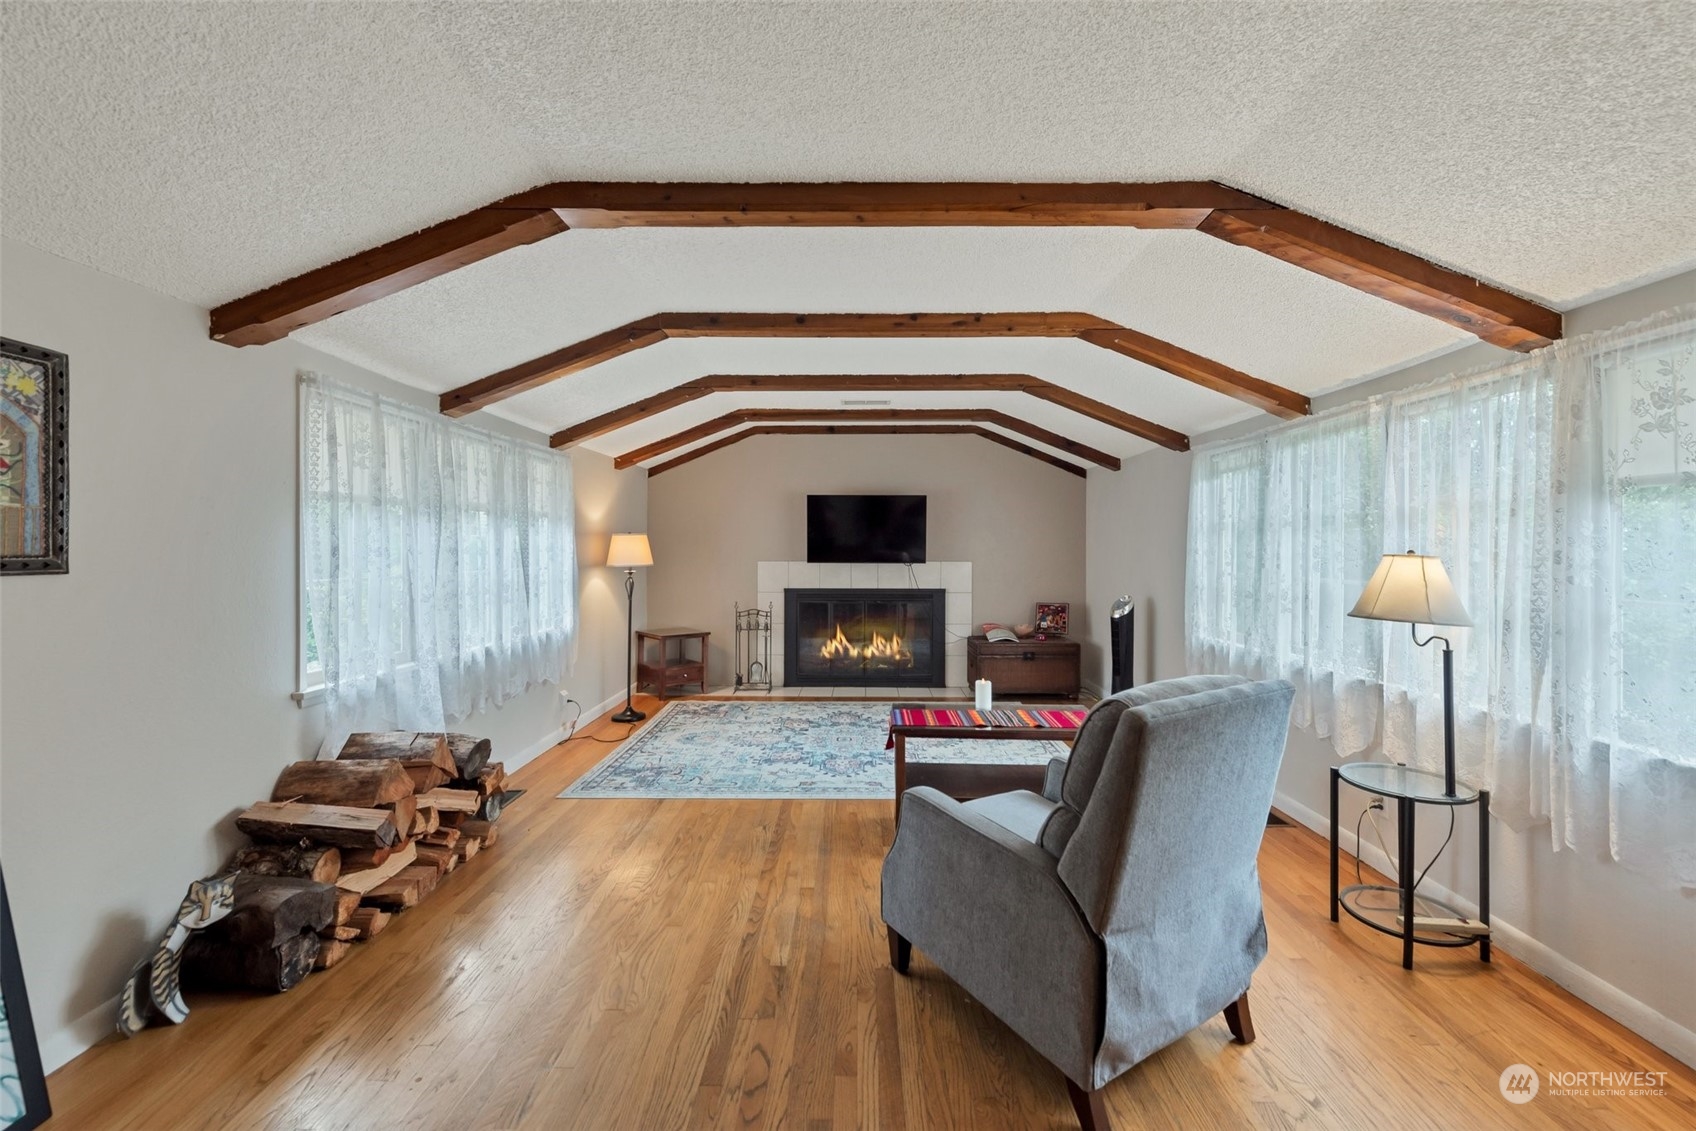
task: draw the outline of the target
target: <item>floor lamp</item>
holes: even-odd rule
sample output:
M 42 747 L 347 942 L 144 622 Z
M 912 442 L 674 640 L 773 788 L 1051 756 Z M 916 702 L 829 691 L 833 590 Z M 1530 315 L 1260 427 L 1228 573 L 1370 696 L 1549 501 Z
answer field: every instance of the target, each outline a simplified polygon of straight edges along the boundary
M 652 566 L 653 560 L 647 535 L 636 533 L 620 533 L 611 536 L 606 565 L 610 568 L 623 568 L 627 604 L 627 660 L 626 664 L 627 686 L 626 708 L 610 717 L 612 722 L 633 723 L 646 719 L 646 714 L 633 707 L 633 691 L 635 676 L 633 665 L 633 607 L 637 568 Z
M 1423 647 L 1439 639 L 1443 645 L 1444 723 L 1445 758 L 1444 765 L 1445 792 L 1448 797 L 1456 796 L 1453 666 L 1453 651 L 1449 638 L 1433 634 L 1423 641 L 1418 638 L 1417 623 L 1439 626 L 1471 627 L 1472 623 L 1439 558 L 1410 551 L 1405 554 L 1385 554 L 1349 616 L 1358 618 L 1410 623 L 1415 646 Z

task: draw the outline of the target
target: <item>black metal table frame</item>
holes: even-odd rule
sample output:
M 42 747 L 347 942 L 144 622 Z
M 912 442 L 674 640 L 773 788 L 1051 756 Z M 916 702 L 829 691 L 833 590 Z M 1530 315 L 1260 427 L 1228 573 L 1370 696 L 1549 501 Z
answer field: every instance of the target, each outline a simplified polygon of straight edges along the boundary
M 1415 938 L 1414 886 L 1418 877 L 1415 861 L 1415 811 L 1419 804 L 1436 804 L 1454 807 L 1477 805 L 1479 830 L 1479 920 L 1487 930 L 1490 921 L 1489 854 L 1489 790 L 1479 790 L 1471 797 L 1442 798 L 1418 797 L 1371 787 L 1343 777 L 1339 766 L 1330 768 L 1330 920 L 1337 924 L 1341 907 L 1368 927 L 1403 939 L 1403 968 L 1412 970 L 1414 944 L 1459 947 L 1479 943 L 1481 962 L 1491 962 L 1491 940 L 1488 932 L 1472 938 L 1457 938 L 1454 942 Z M 1397 932 L 1363 917 L 1352 908 L 1344 907 L 1339 892 L 1339 783 L 1344 781 L 1361 791 L 1397 801 L 1398 882 L 1401 904 L 1402 931 Z M 1360 847 L 1357 842 L 1356 855 L 1358 860 Z

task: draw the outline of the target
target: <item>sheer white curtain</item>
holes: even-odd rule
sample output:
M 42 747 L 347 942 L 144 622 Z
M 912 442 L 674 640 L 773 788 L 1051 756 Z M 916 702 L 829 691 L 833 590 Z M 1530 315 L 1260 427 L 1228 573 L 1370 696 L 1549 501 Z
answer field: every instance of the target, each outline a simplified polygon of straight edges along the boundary
M 1442 762 L 1441 666 L 1433 649 L 1418 649 L 1400 626 L 1350 621 L 1345 615 L 1381 553 L 1414 550 L 1441 555 L 1476 624 L 1472 630 L 1445 630 L 1456 646 L 1458 763 L 1463 780 L 1493 789 L 1496 815 L 1521 827 L 1547 819 L 1555 846 L 1602 849 L 1622 861 L 1696 881 L 1696 586 L 1696 397 L 1691 358 L 1696 346 L 1696 308 L 1683 308 L 1637 324 L 1557 345 L 1504 367 L 1434 383 L 1198 452 L 1192 477 L 1187 634 L 1191 668 L 1287 678 L 1298 686 L 1295 721 L 1329 739 L 1344 758 L 1364 752 L 1434 769 Z
M 301 375 L 302 432 L 302 561 L 308 655 L 322 668 L 329 723 L 327 745 L 356 729 L 432 729 L 509 699 L 535 683 L 558 682 L 577 624 L 574 510 L 569 459 L 560 453 L 458 423 L 312 374 Z

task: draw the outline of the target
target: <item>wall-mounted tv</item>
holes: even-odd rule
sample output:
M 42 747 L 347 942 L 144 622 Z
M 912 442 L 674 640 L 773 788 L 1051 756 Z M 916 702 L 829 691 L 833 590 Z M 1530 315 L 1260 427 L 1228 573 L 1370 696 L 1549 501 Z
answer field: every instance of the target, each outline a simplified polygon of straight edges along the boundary
M 920 563 L 926 562 L 926 495 L 809 495 L 807 501 L 807 561 L 828 563 L 857 562 Z

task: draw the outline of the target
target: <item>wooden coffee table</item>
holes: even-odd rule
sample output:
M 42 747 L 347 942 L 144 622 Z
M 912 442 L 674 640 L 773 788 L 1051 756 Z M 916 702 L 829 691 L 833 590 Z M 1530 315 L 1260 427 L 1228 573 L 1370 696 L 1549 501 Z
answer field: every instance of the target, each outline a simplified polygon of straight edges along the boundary
M 889 727 L 895 750 L 895 797 L 898 819 L 900 795 L 908 788 L 921 785 L 935 788 L 959 801 L 1020 789 L 1041 792 L 1047 763 L 1033 766 L 954 762 L 907 762 L 906 743 L 909 738 L 993 740 L 1024 740 L 1072 742 L 1079 732 L 1076 727 L 926 725 L 906 723 Z M 958 710 L 970 709 L 968 704 L 954 705 L 895 703 L 892 708 L 916 708 L 948 706 Z M 996 710 L 1014 710 L 1025 706 L 1018 703 L 996 703 Z M 1061 709 L 1050 704 L 1031 707 L 1039 711 Z

